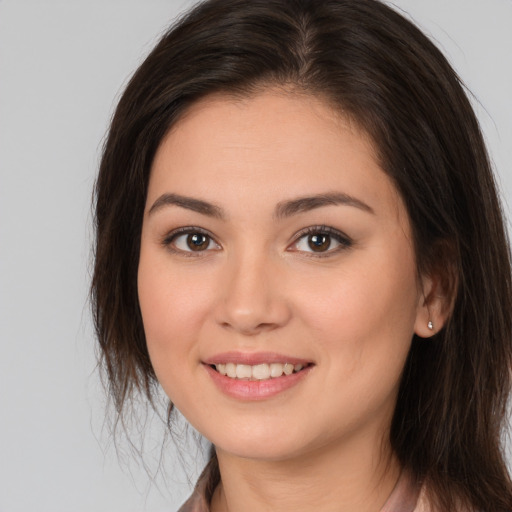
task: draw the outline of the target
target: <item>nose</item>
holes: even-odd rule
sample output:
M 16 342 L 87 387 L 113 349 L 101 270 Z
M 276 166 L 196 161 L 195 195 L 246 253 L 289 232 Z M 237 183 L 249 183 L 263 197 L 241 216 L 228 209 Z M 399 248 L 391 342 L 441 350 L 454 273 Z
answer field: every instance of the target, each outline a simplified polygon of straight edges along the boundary
M 226 270 L 223 276 L 222 290 L 216 313 L 218 323 L 224 328 L 249 336 L 274 330 L 287 324 L 291 317 L 291 309 L 286 297 L 282 278 L 283 274 L 278 263 L 261 255 L 247 253 L 236 258 L 230 258 L 231 261 L 226 262 Z

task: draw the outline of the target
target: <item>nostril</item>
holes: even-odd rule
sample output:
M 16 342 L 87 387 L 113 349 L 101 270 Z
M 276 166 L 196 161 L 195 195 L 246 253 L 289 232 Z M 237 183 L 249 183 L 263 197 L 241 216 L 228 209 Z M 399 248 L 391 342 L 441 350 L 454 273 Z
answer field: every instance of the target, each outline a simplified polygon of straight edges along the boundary
M 220 326 L 226 329 L 231 329 L 235 331 L 239 332 L 247 336 L 251 336 L 270 331 L 279 327 L 280 323 L 265 322 L 255 323 L 251 322 L 249 318 L 245 318 L 243 319 L 239 318 L 237 319 L 232 319 L 232 321 L 224 321 L 220 322 Z

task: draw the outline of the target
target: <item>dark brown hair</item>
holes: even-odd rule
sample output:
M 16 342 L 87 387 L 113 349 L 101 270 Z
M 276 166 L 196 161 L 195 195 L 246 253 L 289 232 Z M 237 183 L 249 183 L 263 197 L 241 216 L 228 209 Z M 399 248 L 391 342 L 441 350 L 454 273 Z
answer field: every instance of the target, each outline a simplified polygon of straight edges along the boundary
M 278 86 L 320 96 L 366 131 L 373 141 L 383 170 L 391 177 L 405 202 L 412 224 L 418 271 L 441 275 L 445 290 L 453 296 L 453 311 L 444 329 L 428 340 L 415 338 L 404 370 L 391 432 L 391 443 L 402 465 L 427 484 L 427 489 L 441 511 L 452 511 L 457 503 L 479 510 L 512 511 L 512 488 L 500 444 L 511 382 L 512 354 L 511 340 L 512 318 L 510 257 L 499 200 L 480 128 L 460 81 L 443 55 L 417 27 L 378 0 L 210 0 L 198 5 L 166 33 L 129 82 L 114 115 L 104 149 L 96 189 L 96 256 L 92 290 L 94 320 L 111 392 L 118 414 L 134 390 L 143 391 L 151 401 L 156 378 L 148 356 L 137 294 L 137 272 L 144 205 L 152 160 L 163 136 L 194 101 L 216 91 L 246 95 L 268 86 Z

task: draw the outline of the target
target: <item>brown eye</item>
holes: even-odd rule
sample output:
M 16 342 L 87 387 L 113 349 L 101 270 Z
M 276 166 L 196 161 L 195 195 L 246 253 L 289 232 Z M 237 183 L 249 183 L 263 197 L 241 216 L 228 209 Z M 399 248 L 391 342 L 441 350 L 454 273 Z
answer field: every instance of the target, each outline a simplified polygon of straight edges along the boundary
M 308 236 L 308 245 L 311 250 L 315 252 L 323 252 L 329 249 L 331 244 L 331 239 L 330 235 L 326 234 L 318 233 L 320 234 L 313 234 Z
M 189 249 L 193 251 L 202 251 L 207 249 L 210 243 L 210 239 L 207 235 L 200 233 L 192 233 L 187 235 L 186 243 Z
M 335 255 L 344 250 L 350 249 L 354 242 L 346 235 L 340 231 L 328 226 L 312 226 L 303 230 L 297 236 L 296 241 L 287 250 L 296 251 L 307 254 L 311 256 L 315 255 L 321 257 Z
M 171 251 L 182 253 L 199 253 L 214 250 L 220 250 L 220 247 L 210 235 L 201 231 L 191 228 L 186 228 L 170 234 L 163 242 Z

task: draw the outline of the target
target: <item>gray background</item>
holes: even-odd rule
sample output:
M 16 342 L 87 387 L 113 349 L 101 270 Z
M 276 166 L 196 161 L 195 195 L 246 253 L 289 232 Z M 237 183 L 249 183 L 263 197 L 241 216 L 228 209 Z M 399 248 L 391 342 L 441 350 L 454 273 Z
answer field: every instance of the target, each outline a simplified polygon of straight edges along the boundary
M 153 485 L 137 460 L 130 462 L 130 447 L 121 441 L 121 465 L 104 424 L 104 399 L 95 369 L 94 343 L 87 303 L 91 245 L 90 199 L 102 141 L 115 101 L 127 79 L 171 19 L 192 3 L 185 0 L 81 0 L 0 0 L 0 336 L 2 351 L 0 362 L 0 512 L 87 512 L 174 511 L 189 492 L 186 473 L 195 478 L 201 458 L 194 455 L 185 470 L 170 463 L 176 457 L 172 445 L 167 448 L 168 481 L 157 476 Z M 436 39 L 474 95 L 476 107 L 499 178 L 505 201 L 509 204 L 512 194 L 512 0 L 401 0 L 395 2 Z M 157 466 L 161 430 L 155 420 L 148 436 L 146 463 L 152 473 Z

